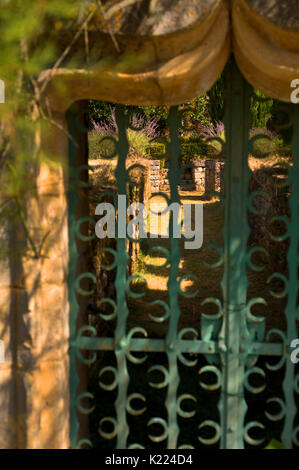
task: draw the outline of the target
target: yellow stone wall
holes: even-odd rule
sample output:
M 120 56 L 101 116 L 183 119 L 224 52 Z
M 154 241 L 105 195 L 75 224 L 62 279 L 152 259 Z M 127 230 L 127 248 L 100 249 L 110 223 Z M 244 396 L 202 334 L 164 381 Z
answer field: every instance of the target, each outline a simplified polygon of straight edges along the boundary
M 286 101 L 290 99 L 290 80 L 299 77 L 299 28 L 289 29 L 270 21 L 244 0 L 227 1 L 217 0 L 208 15 L 171 34 L 127 38 L 127 46 L 119 57 L 101 61 L 90 69 L 70 70 L 63 68 L 43 71 L 39 78 L 40 88 L 47 81 L 43 97 L 45 110 L 51 113 L 53 124 L 38 136 L 43 151 L 56 157 L 36 170 L 36 193 L 26 200 L 29 221 L 34 225 L 42 225 L 44 232 L 51 228 L 46 258 L 18 261 L 10 259 L 0 263 L 0 338 L 4 340 L 7 359 L 0 366 L 0 448 L 65 448 L 69 447 L 68 334 L 68 316 L 69 310 L 67 284 L 68 262 L 67 199 L 68 177 L 68 145 L 65 113 L 71 104 L 81 99 L 97 99 L 129 104 L 176 104 L 184 102 L 207 91 L 219 77 L 232 50 L 242 72 L 252 85 L 258 87 L 268 95 Z M 23 236 L 19 227 L 6 227 L 5 235 L 10 240 Z M 230 22 L 229 5 L 232 5 L 231 18 Z M 126 37 L 122 36 L 122 44 L 126 44 Z M 135 54 L 135 61 L 128 61 Z

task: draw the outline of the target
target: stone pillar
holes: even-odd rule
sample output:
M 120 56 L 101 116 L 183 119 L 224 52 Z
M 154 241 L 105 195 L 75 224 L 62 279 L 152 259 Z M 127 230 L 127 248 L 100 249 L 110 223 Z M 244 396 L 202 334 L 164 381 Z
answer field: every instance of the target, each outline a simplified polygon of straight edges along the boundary
M 223 175 L 224 167 L 224 162 L 216 162 L 215 169 L 215 191 L 220 193 L 223 194 L 224 194 L 224 173 Z
M 207 193 L 210 191 L 215 191 L 216 177 L 216 172 L 215 168 L 216 166 L 215 161 L 211 160 L 206 160 L 205 175 L 205 192 Z
M 160 186 L 160 160 L 151 160 L 149 163 L 149 172 L 150 192 L 152 193 L 159 192 Z
M 193 163 L 194 167 L 194 178 L 196 187 L 196 191 L 199 191 L 204 194 L 205 190 L 205 180 L 206 176 L 205 167 L 205 161 L 198 160 Z
M 27 176 L 35 182 L 34 187 L 24 197 L 22 201 L 35 246 L 39 249 L 44 238 L 41 256 L 34 258 L 30 252 L 21 256 L 20 251 L 28 246 L 22 222 L 7 222 L 3 235 L 7 242 L 10 254 L 0 265 L 0 337 L 5 343 L 5 362 L 0 364 L 0 398 L 1 408 L 0 431 L 0 448 L 68 448 L 68 382 L 68 296 L 67 289 L 68 255 L 67 203 L 64 168 L 67 168 L 68 142 L 65 130 L 66 124 L 64 114 L 57 114 L 52 117 L 55 122 L 42 131 L 42 141 L 45 145 L 42 150 L 57 157 L 31 170 Z

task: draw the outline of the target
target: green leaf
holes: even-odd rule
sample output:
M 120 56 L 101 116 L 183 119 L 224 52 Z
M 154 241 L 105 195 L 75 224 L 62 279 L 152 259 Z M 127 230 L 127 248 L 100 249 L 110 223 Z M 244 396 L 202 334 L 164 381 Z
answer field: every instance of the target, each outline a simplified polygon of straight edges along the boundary
M 272 439 L 268 445 L 265 449 L 284 449 L 284 448 L 283 444 L 275 439 Z

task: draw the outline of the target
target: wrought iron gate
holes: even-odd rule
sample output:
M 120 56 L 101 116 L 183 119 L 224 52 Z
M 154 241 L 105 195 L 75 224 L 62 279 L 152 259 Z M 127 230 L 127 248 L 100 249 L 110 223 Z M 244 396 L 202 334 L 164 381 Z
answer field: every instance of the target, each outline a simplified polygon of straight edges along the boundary
M 289 216 L 276 217 L 276 221 L 285 225 L 285 232 L 275 237 L 277 244 L 287 241 L 287 259 L 288 273 L 273 272 L 263 287 L 275 299 L 287 299 L 280 315 L 285 317 L 285 331 L 267 327 L 267 318 L 253 314 L 254 307 L 267 304 L 263 296 L 254 298 L 248 295 L 249 271 L 259 272 L 263 267 L 253 260 L 260 254 L 267 254 L 266 249 L 258 245 L 247 247 L 250 233 L 249 214 L 260 214 L 254 199 L 268 196 L 258 190 L 250 193 L 248 189 L 252 172 L 248 164 L 248 156 L 253 150 L 255 138 L 249 139 L 250 121 L 250 103 L 253 91 L 240 74 L 236 66 L 231 64 L 227 72 L 226 101 L 226 140 L 221 142 L 225 155 L 225 197 L 218 195 L 224 212 L 224 246 L 211 246 L 220 257 L 211 267 L 211 277 L 214 269 L 222 267 L 221 298 L 211 298 L 208 291 L 199 312 L 200 332 L 191 324 L 186 328 L 179 330 L 180 309 L 179 296 L 191 294 L 182 291 L 178 277 L 180 259 L 179 240 L 171 236 L 172 220 L 170 224 L 170 251 L 163 251 L 169 269 L 168 288 L 169 302 L 159 302 L 165 310 L 164 320 L 169 322 L 165 338 L 148 338 L 146 329 L 138 324 L 128 332 L 126 326 L 129 313 L 128 298 L 138 295 L 131 290 L 127 272 L 128 257 L 126 239 L 118 238 L 116 249 L 108 248 L 114 259 L 108 269 L 116 269 L 116 299 L 102 299 L 114 308 L 109 316 L 102 315 L 102 322 L 116 320 L 113 336 L 98 337 L 95 329 L 89 325 L 78 327 L 78 298 L 90 295 L 91 291 L 82 287 L 84 280 L 96 281 L 92 272 L 78 273 L 78 258 L 76 240 L 88 243 L 92 236 L 81 235 L 80 224 L 87 221 L 88 217 L 76 221 L 75 213 L 78 196 L 76 192 L 78 179 L 86 167 L 75 168 L 77 148 L 74 137 L 75 115 L 69 112 L 70 147 L 69 237 L 70 241 L 69 295 L 70 307 L 70 384 L 71 444 L 75 448 L 87 444 L 94 445 L 92 435 L 84 439 L 79 433 L 79 414 L 97 413 L 97 399 L 91 391 L 79 389 L 78 361 L 90 366 L 97 356 L 86 351 L 113 355 L 113 360 L 104 362 L 99 369 L 98 386 L 105 405 L 97 416 L 99 435 L 103 446 L 111 444 L 115 448 L 183 448 L 210 446 L 233 449 L 267 444 L 263 432 L 270 438 L 272 424 L 278 423 L 281 440 L 286 448 L 299 446 L 299 425 L 298 407 L 299 375 L 290 359 L 290 343 L 299 336 L 295 326 L 298 319 L 299 165 L 299 107 L 295 105 L 283 105 L 288 122 L 281 127 L 293 130 L 292 151 L 293 159 L 287 168 L 288 174 L 285 184 L 290 185 Z M 167 150 L 169 161 L 170 203 L 180 201 L 178 186 L 180 182 L 180 146 L 178 131 L 182 117 L 178 107 L 172 107 L 168 117 L 169 135 Z M 118 194 L 125 195 L 127 190 L 128 172 L 126 161 L 129 146 L 126 131 L 130 124 L 125 106 L 117 105 L 116 110 L 118 138 L 115 142 L 115 152 L 118 156 L 116 172 Z M 144 380 L 148 381 L 148 388 L 158 393 L 163 389 L 161 409 L 151 409 L 151 403 L 138 386 Z M 188 376 L 194 384 L 189 386 L 182 378 L 181 367 L 193 370 Z M 269 375 L 278 373 L 282 388 L 271 386 Z M 204 306 L 211 303 L 219 310 L 212 315 L 204 314 Z M 264 419 L 255 418 L 255 403 L 260 403 Z M 148 374 L 161 373 L 164 380 L 154 383 Z M 146 439 L 137 431 L 139 419 L 146 430 Z M 204 412 L 208 408 L 209 396 L 215 405 L 210 415 Z M 191 432 L 184 426 L 188 419 L 192 421 Z M 204 374 L 213 376 L 213 381 L 203 381 Z M 145 355 L 153 358 L 147 368 Z M 90 402 L 89 407 L 82 404 L 87 397 Z M 138 408 L 132 406 L 133 401 L 139 401 Z M 277 284 L 284 287 L 277 292 Z

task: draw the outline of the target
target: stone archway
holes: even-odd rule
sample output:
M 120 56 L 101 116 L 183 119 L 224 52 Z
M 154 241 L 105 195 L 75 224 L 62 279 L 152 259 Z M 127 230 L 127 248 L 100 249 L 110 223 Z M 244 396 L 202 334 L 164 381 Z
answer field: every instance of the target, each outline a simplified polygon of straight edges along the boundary
M 125 104 L 176 104 L 184 102 L 208 90 L 221 73 L 230 53 L 232 36 L 235 55 L 241 69 L 249 82 L 274 98 L 289 101 L 291 78 L 298 78 L 298 23 L 288 25 L 288 11 L 284 23 L 278 16 L 268 15 L 265 2 L 238 0 L 232 4 L 233 35 L 230 34 L 228 2 L 220 0 L 209 1 L 210 9 L 204 16 L 200 10 L 192 22 L 172 30 L 140 35 L 118 35 L 121 52 L 113 49 L 110 36 L 91 31 L 93 47 L 97 47 L 97 41 L 107 41 L 107 56 L 90 70 L 86 68 L 71 70 L 62 66 L 40 73 L 39 84 L 43 92 L 44 108 L 52 120 L 36 135 L 36 141 L 47 158 L 44 163 L 33 171 L 36 190 L 31 199 L 26 201 L 28 217 L 34 226 L 40 226 L 47 232 L 51 228 L 48 254 L 40 259 L 29 259 L 18 264 L 13 258 L 1 262 L 1 285 L 0 308 L 5 313 L 1 322 L 1 336 L 6 346 L 6 362 L 1 365 L 1 394 L 3 406 L 1 413 L 0 446 L 6 448 L 69 448 L 69 362 L 68 353 L 69 331 L 69 310 L 67 281 L 69 261 L 68 228 L 68 139 L 66 111 L 75 102 L 88 99 L 110 100 Z M 12 230 L 8 226 L 6 235 L 14 247 L 22 241 L 16 225 Z

